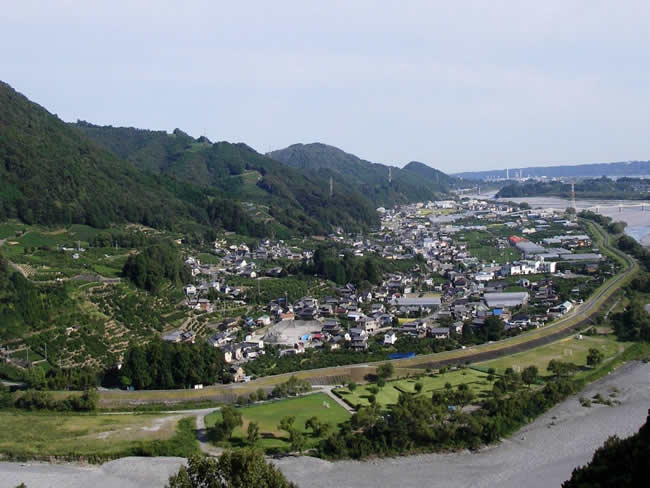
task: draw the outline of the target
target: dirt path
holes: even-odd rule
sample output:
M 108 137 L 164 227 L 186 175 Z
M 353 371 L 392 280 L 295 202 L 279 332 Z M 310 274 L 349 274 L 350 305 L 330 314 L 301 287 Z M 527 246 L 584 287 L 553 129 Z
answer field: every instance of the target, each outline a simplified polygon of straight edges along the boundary
M 217 457 L 223 453 L 223 449 L 212 445 L 208 439 L 208 435 L 207 428 L 205 422 L 205 417 L 208 413 L 202 412 L 196 414 L 197 439 L 200 445 L 201 451 L 205 454 L 209 456 Z M 210 409 L 210 413 L 217 409 Z

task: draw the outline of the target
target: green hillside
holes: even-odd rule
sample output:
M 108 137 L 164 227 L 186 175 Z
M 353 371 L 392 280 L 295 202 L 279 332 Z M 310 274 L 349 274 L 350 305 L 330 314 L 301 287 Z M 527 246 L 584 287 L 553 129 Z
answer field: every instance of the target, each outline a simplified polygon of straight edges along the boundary
M 134 222 L 157 227 L 171 227 L 185 219 L 195 219 L 203 196 L 193 188 L 176 184 L 138 170 L 131 164 L 116 157 L 98 147 L 78 132 L 4 83 L 0 82 L 0 220 L 16 217 L 29 224 L 88 224 L 95 227 L 105 227 L 111 222 Z M 207 216 L 202 223 L 208 225 Z
M 270 152 L 268 156 L 289 166 L 326 178 L 333 177 L 336 186 L 347 183 L 369 198 L 376 205 L 391 206 L 395 204 L 435 199 L 448 191 L 450 186 L 454 183 L 454 179 L 441 172 L 420 163 L 411 163 L 402 169 L 366 161 L 335 147 L 320 143 L 296 144 L 280 150 Z M 423 180 L 423 173 L 417 165 L 422 165 L 429 170 Z M 391 173 L 391 180 L 389 183 L 389 168 Z
M 328 179 L 320 175 L 291 168 L 258 153 L 245 144 L 224 142 L 212 143 L 205 137 L 195 139 L 178 129 L 171 133 L 121 127 L 102 127 L 79 121 L 75 126 L 98 144 L 120 157 L 130 161 L 140 168 L 155 172 L 191 184 L 214 190 L 228 198 L 254 205 L 258 212 L 288 228 L 303 233 L 326 232 L 336 225 L 352 230 L 377 224 L 377 218 L 372 203 L 347 182 L 337 187 L 336 195 L 330 198 Z

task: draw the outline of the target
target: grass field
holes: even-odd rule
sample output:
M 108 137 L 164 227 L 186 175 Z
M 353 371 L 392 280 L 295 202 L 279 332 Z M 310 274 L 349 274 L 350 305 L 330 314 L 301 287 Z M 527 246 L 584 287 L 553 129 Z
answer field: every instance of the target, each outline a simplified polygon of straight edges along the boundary
M 249 422 L 257 422 L 260 429 L 260 437 L 259 446 L 266 449 L 278 448 L 283 449 L 289 446 L 286 432 L 278 430 L 278 426 L 282 418 L 286 416 L 296 416 L 294 425 L 300 432 L 307 432 L 304 427 L 305 421 L 314 415 L 322 422 L 329 422 L 332 427 L 348 419 L 349 413 L 342 407 L 328 396 L 320 393 L 245 407 L 240 410 L 243 417 L 243 427 L 234 429 L 232 445 L 242 445 Z M 215 412 L 205 417 L 206 427 L 212 427 L 221 417 L 220 412 Z M 310 430 L 307 436 L 307 446 L 312 447 L 320 440 L 313 437 Z
M 540 374 L 545 375 L 549 374 L 546 368 L 550 360 L 554 359 L 574 363 L 580 366 L 585 366 L 589 348 L 595 348 L 603 352 L 606 361 L 618 354 L 632 343 L 617 342 L 615 336 L 587 336 L 583 335 L 581 340 L 571 336 L 559 341 L 521 353 L 485 362 L 474 364 L 478 368 L 483 369 L 494 368 L 497 373 L 502 373 L 506 368 L 511 367 L 518 372 L 527 366 L 534 365 L 538 368 Z
M 424 375 L 417 379 L 413 378 L 407 378 L 388 382 L 376 395 L 376 402 L 383 407 L 396 403 L 401 392 L 414 393 L 416 383 L 420 382 L 423 386 L 421 394 L 429 397 L 433 391 L 445 389 L 445 384 L 449 383 L 454 387 L 460 384 L 466 384 L 478 396 L 482 393 L 492 389 L 492 383 L 487 380 L 487 374 L 471 369 L 462 369 L 441 374 L 431 375 Z M 336 391 L 346 402 L 353 406 L 365 406 L 369 404 L 368 398 L 371 393 L 367 390 L 374 385 L 360 385 L 352 392 L 347 388 L 343 388 Z
M 69 413 L 47 412 L 27 413 L 0 411 L 0 452 L 13 458 L 42 458 L 50 456 L 68 457 L 72 458 L 85 457 L 104 459 L 136 454 L 147 455 L 172 454 L 176 452 L 189 454 L 197 448 L 194 430 L 195 424 L 193 419 L 184 420 L 179 430 L 178 425 L 183 415 L 89 415 Z M 171 449 L 174 445 L 182 448 L 175 450 Z

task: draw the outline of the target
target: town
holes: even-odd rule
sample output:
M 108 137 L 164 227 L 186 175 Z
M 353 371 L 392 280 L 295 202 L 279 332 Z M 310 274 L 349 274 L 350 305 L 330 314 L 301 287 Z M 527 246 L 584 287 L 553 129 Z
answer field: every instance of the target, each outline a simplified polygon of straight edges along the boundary
M 333 234 L 301 244 L 262 239 L 253 247 L 223 238 L 216 240 L 211 253 L 220 258 L 212 264 L 204 264 L 194 256 L 188 256 L 184 264 L 191 269 L 192 281 L 184 287 L 185 305 L 201 317 L 201 329 L 182 328 L 164 333 L 163 339 L 172 342 L 206 341 L 223 351 L 225 361 L 231 368 L 233 381 L 248 381 L 251 377 L 288 371 L 276 367 L 293 356 L 308 354 L 312 359 L 310 366 L 333 363 L 327 356 L 337 357 L 335 363 L 361 362 L 367 358 L 390 359 L 409 357 L 419 353 L 466 347 L 515 335 L 526 329 L 543 327 L 570 311 L 616 271 L 617 265 L 595 247 L 585 224 L 578 223 L 573 209 L 562 212 L 529 208 L 526 204 L 499 203 L 482 198 L 466 198 L 405 205 L 390 209 L 379 208 L 381 229 L 368 235 Z M 319 247 L 335 249 L 337 260 L 361 261 L 370 257 L 386 265 L 370 271 L 381 276 L 339 283 L 321 274 L 305 278 L 310 294 L 298 295 L 305 287 L 283 292 L 283 281 L 296 282 L 294 275 L 308 269 Z

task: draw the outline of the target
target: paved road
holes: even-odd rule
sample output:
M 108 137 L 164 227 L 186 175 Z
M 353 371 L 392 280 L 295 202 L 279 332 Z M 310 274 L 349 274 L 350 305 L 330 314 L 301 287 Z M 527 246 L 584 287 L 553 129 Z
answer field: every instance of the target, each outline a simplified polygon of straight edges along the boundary
M 314 385 L 314 388 L 320 388 L 321 392 L 325 393 L 337 403 L 342 406 L 345 410 L 351 414 L 355 413 L 355 410 L 350 407 L 349 405 L 331 391 L 338 386 L 336 385 Z

